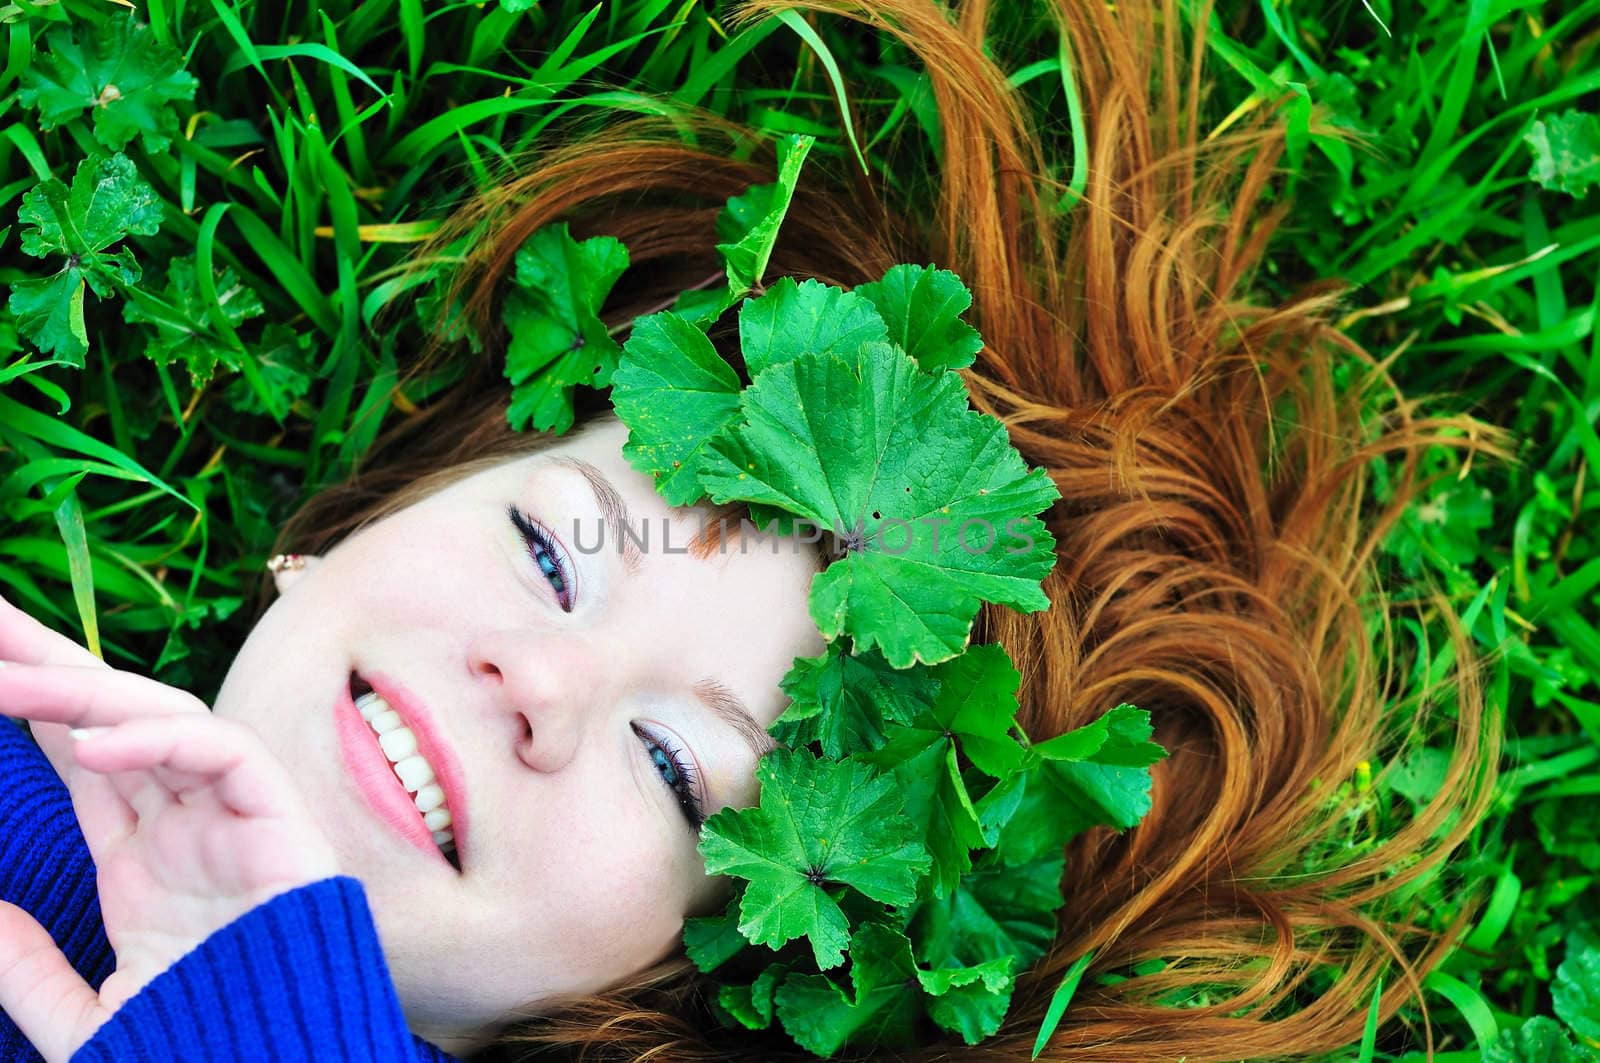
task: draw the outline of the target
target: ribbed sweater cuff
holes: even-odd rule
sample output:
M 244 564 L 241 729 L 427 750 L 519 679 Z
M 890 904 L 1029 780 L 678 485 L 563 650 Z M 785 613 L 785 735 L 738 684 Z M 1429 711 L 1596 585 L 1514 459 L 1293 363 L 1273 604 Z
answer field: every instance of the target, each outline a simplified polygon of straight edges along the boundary
M 336 876 L 281 894 L 216 932 L 134 996 L 73 1057 L 73 1063 L 275 1060 L 279 1062 L 337 1060 L 352 1063 L 450 1059 L 408 1032 L 362 888 L 354 878 Z
M 114 967 L 112 953 L 105 936 L 99 910 L 95 870 L 73 813 L 70 795 L 43 754 L 14 722 L 0 717 L 0 774 L 8 788 L 0 807 L 0 898 L 25 909 L 47 930 L 81 975 L 96 987 Z

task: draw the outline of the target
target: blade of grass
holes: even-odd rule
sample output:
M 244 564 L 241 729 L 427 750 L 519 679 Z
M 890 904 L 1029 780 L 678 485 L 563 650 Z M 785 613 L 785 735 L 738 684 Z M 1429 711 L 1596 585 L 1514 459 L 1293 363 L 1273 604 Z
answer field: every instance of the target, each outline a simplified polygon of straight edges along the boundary
M 826 71 L 835 91 L 844 130 L 863 173 L 870 175 L 870 170 L 857 138 L 851 114 L 851 108 L 847 90 L 838 65 L 832 53 L 820 36 L 798 13 L 792 10 L 782 10 L 775 13 L 775 17 L 799 36 L 816 55 Z
M 1030 1059 L 1037 1060 L 1070 1004 L 1085 972 L 1093 960 L 1095 954 L 1091 951 L 1078 958 L 1068 969 L 1053 994 L 1042 1023 Z
M 100 643 L 99 623 L 94 600 L 94 578 L 83 514 L 74 486 L 83 477 L 81 473 L 63 483 L 62 488 L 52 494 L 60 493 L 62 497 L 54 512 L 57 526 L 60 531 L 66 554 L 74 600 L 84 635 L 84 642 L 89 651 L 98 657 L 103 656 Z
M 1498 1037 L 1499 1025 L 1488 1002 L 1480 991 L 1442 970 L 1434 970 L 1423 980 L 1424 989 L 1434 991 L 1454 1005 L 1472 1031 L 1480 1052 L 1485 1051 Z

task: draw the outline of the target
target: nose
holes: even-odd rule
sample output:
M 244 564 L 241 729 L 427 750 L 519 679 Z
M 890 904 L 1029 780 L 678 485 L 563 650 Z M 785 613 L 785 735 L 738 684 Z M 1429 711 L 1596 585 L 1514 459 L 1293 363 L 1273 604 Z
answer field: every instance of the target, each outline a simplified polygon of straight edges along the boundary
M 501 630 L 477 634 L 468 645 L 467 664 L 473 680 L 487 690 L 521 762 L 540 772 L 556 772 L 572 760 L 581 744 L 586 727 L 597 715 L 590 710 L 603 699 L 595 649 L 572 635 L 544 632 Z

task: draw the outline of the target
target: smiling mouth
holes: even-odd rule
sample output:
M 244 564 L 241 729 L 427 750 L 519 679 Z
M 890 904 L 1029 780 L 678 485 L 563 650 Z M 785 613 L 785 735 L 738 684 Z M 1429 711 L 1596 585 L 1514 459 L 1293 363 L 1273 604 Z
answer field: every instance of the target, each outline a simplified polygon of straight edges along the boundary
M 370 729 L 398 782 L 411 797 L 418 815 L 448 863 L 459 873 L 462 866 L 456 849 L 453 817 L 434 767 L 419 750 L 417 736 L 381 695 L 356 673 L 352 672 L 349 681 L 351 695 L 357 710 Z

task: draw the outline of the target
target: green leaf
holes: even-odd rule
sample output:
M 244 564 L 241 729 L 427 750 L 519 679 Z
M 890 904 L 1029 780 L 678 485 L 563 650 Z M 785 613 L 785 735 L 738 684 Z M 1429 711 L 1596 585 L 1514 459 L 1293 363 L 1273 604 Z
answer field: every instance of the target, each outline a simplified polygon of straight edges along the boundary
M 978 331 L 960 318 L 970 306 L 973 297 L 957 275 L 949 271 L 910 264 L 893 265 L 880 281 L 857 286 L 853 291 L 871 301 L 887 325 L 890 339 L 914 358 L 925 372 L 961 368 L 972 364 L 984 344 Z
M 1589 1063 L 1595 1058 L 1594 1054 L 1572 1043 L 1565 1029 L 1553 1019 L 1541 1016 L 1529 1020 L 1516 1028 L 1503 1031 L 1481 1054 L 1482 1063 Z
M 915 900 L 917 879 L 928 870 L 929 858 L 904 815 L 893 782 L 859 763 L 822 761 L 805 752 L 780 750 L 766 756 L 756 770 L 762 793 L 758 808 L 722 811 L 706 820 L 699 848 L 709 873 L 735 875 L 749 880 L 740 901 L 740 930 L 750 941 L 776 948 L 793 939 L 809 937 L 817 965 L 825 970 L 842 962 L 849 926 L 836 898 L 824 887 L 834 884 L 850 886 L 866 896 L 889 905 L 908 905 Z
M 23 196 L 18 218 L 26 227 L 21 234 L 21 249 L 28 254 L 40 258 L 55 254 L 94 256 L 130 234 L 153 235 L 158 231 L 162 218 L 162 205 L 151 187 L 140 177 L 132 162 L 122 154 L 82 160 L 75 171 L 71 188 L 56 178 L 45 179 Z
M 705 447 L 710 437 L 738 416 L 740 380 L 698 327 L 672 312 L 662 312 L 638 319 L 622 349 L 620 361 L 612 378 L 612 399 L 617 416 L 630 430 L 623 454 L 634 468 L 655 477 L 657 490 L 670 505 L 690 505 L 704 494 L 698 478 L 705 463 Z
M 1555 1014 L 1579 1037 L 1591 1043 L 1600 1043 L 1600 948 L 1574 938 L 1569 938 L 1567 953 L 1557 972 L 1551 989 Z
M 888 328 L 871 302 L 862 296 L 810 279 L 798 283 L 791 277 L 780 277 L 761 297 L 744 301 L 739 314 L 740 350 L 751 379 L 770 366 L 791 361 L 803 354 L 837 353 L 848 357 L 867 342 L 889 340 Z
M 565 432 L 574 422 L 574 394 L 577 386 L 609 387 L 621 351 L 598 316 L 608 293 L 630 262 L 626 248 L 614 238 L 600 235 L 577 243 L 571 236 L 566 222 L 540 228 L 515 254 L 515 286 L 507 295 L 503 316 L 509 334 L 505 373 L 514 386 L 508 418 L 512 427 Z
M 141 279 L 139 265 L 127 249 L 111 252 L 109 248 L 131 233 L 151 236 L 159 230 L 163 206 L 126 157 L 120 154 L 80 162 L 70 187 L 54 177 L 46 179 L 24 194 L 19 212 L 22 251 L 35 257 L 67 256 L 61 271 L 47 278 L 27 278 L 14 283 L 8 306 L 17 315 L 19 332 L 46 352 L 52 352 L 79 367 L 88 348 L 83 306 L 85 285 L 103 298 Z
M 932 857 L 931 886 L 934 897 L 944 897 L 972 867 L 969 850 L 985 846 L 985 835 L 957 763 L 958 750 L 978 769 L 1000 778 L 1008 775 L 1021 764 L 1025 751 L 1009 733 L 1018 705 L 1016 694 L 1021 679 L 1001 645 L 978 646 L 932 670 L 940 685 L 934 704 L 909 726 L 892 726 L 884 747 L 861 757 L 868 762 L 893 767 L 908 817 L 922 829 L 922 838 Z
M 718 1002 L 737 1021 L 748 1029 L 758 1030 L 770 1027 L 775 1013 L 775 998 L 780 984 L 789 970 L 789 965 L 780 963 L 770 964 L 750 985 L 736 984 L 719 986 Z
M 142 135 L 145 151 L 164 154 L 179 125 L 172 102 L 193 99 L 198 80 L 183 69 L 183 55 L 158 41 L 148 26 L 135 22 L 131 12 L 126 15 L 111 15 L 97 22 L 54 27 L 22 77 L 18 99 L 24 107 L 38 107 L 40 129 L 49 130 L 77 118 L 86 109 L 92 109 L 95 138 L 111 150 L 121 150 L 133 137 Z
M 724 260 L 732 302 L 753 290 L 759 290 L 782 222 L 790 205 L 801 167 L 816 138 L 809 136 L 791 135 L 779 141 L 777 149 L 778 179 L 774 184 L 754 186 L 741 195 L 730 199 L 716 220 L 716 232 L 721 242 L 716 245 Z
M 82 368 L 88 348 L 84 311 L 85 284 L 82 270 L 69 268 L 48 278 L 19 280 L 13 283 L 8 307 L 15 316 L 18 333 L 30 340 L 45 354 L 54 353 L 71 365 Z
M 997 1032 L 1004 1019 L 1010 1002 L 1013 983 L 1013 957 L 1005 954 L 976 965 L 916 972 L 919 984 L 930 997 L 925 1003 L 929 1015 L 940 1027 L 960 1034 L 967 1045 L 974 1045 Z
M 908 940 L 892 929 L 873 923 L 863 925 L 850 940 L 852 995 L 824 975 L 790 974 L 776 993 L 777 1014 L 785 1030 L 800 1045 L 818 1056 L 829 1057 L 846 1045 L 890 1047 L 910 1043 L 917 1015 L 917 995 L 911 991 L 916 973 Z
M 1600 181 L 1600 116 L 1575 110 L 1569 110 L 1553 118 L 1535 120 L 1523 138 L 1534 158 L 1530 178 L 1543 189 L 1567 193 L 1576 198 L 1584 198 L 1591 186 Z
M 725 282 L 712 288 L 686 290 L 677 297 L 670 308 L 671 312 L 683 318 L 703 330 L 709 328 L 736 300 L 732 291 Z
M 686 953 L 701 971 L 710 972 L 738 954 L 748 944 L 738 928 L 739 904 L 736 897 L 720 915 L 708 917 L 692 917 L 685 920 L 684 933 Z
M 812 580 L 811 612 L 825 638 L 850 634 L 858 651 L 877 646 L 892 667 L 943 661 L 964 650 L 979 604 L 985 599 L 1029 612 L 1049 606 L 1039 584 L 1054 561 L 1053 539 L 1035 516 L 1059 495 L 1043 470 L 1028 471 L 999 421 L 969 410 L 963 384 L 956 373 L 924 374 L 909 356 L 887 344 L 872 342 L 848 359 L 835 354 L 805 355 L 768 368 L 741 395 L 742 420 L 712 439 L 702 482 L 715 501 L 743 500 L 777 507 L 844 534 L 849 553 Z
M 1148 769 L 1081 763 L 1040 762 L 1024 770 L 1024 791 L 1015 811 L 1002 827 L 996 849 L 1008 864 L 1027 863 L 1049 852 L 1056 852 L 1076 835 L 1095 826 L 1132 827 L 1149 811 L 1150 775 Z
M 930 707 L 940 687 L 931 669 L 921 667 L 908 670 L 893 670 L 877 651 L 847 652 L 843 639 L 829 644 L 824 654 L 814 658 L 799 658 L 780 684 L 792 702 L 768 730 L 782 743 L 793 748 L 819 742 L 824 755 L 840 759 L 848 753 L 880 748 L 886 740 L 885 730 L 888 723 L 910 723 L 917 713 Z
M 1149 713 L 1127 704 L 1120 704 L 1091 723 L 1046 741 L 1034 744 L 1031 750 L 1038 756 L 1051 761 L 1079 761 L 1092 760 L 1099 764 L 1132 767 L 1146 767 L 1164 758 L 1166 752 L 1162 746 L 1149 740 L 1153 732 Z
M 282 423 L 294 402 L 308 394 L 313 376 L 313 369 L 306 350 L 311 337 L 275 322 L 267 325 L 260 340 L 249 349 L 241 366 L 245 376 L 232 382 L 226 393 L 227 400 L 236 409 L 245 413 L 264 414 Z
M 244 353 L 208 327 L 208 301 L 202 294 L 196 278 L 196 263 L 192 255 L 172 260 L 168 268 L 166 285 L 161 293 L 170 307 L 158 313 L 137 299 L 124 304 L 123 315 L 126 322 L 153 324 L 156 331 L 145 346 L 145 355 L 158 364 L 183 363 L 197 388 L 208 382 L 219 364 L 237 370 Z M 229 325 L 235 327 L 264 313 L 263 305 L 254 291 L 240 281 L 231 268 L 224 268 L 213 281 L 220 311 Z
M 988 795 L 978 803 L 980 821 L 990 830 L 1000 827 L 996 851 L 1007 864 L 1023 864 L 1058 851 L 1075 835 L 1094 826 L 1133 827 L 1149 811 L 1151 778 L 1148 765 L 1164 755 L 1162 747 L 1148 741 L 1151 731 L 1148 713 L 1123 704 L 1087 726 L 1032 747 L 1028 765 L 1006 787 Z
M 910 929 L 917 961 L 932 969 L 965 967 L 984 963 L 998 956 L 1015 956 L 1016 970 L 1024 970 L 1044 956 L 1056 934 L 1056 912 L 1063 902 L 1059 886 L 1066 862 L 1060 854 L 1017 867 L 1004 867 L 986 854 L 947 897 L 928 900 L 919 907 Z

